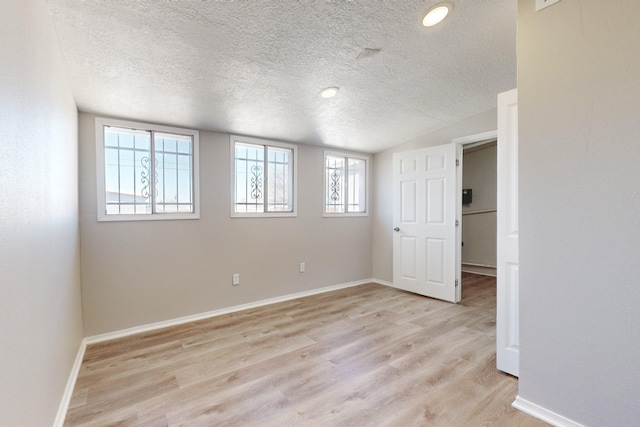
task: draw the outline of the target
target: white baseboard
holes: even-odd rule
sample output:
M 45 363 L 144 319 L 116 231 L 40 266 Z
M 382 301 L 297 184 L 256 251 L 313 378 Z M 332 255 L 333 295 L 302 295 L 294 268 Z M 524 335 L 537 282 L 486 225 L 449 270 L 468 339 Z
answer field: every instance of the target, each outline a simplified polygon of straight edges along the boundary
M 391 282 L 373 278 L 375 279 L 371 279 L 371 281 L 372 281 L 379 284 L 386 286 L 393 287 L 393 283 Z
M 479 271 L 470 269 L 463 269 L 465 268 L 461 269 L 461 272 L 468 273 L 470 273 L 478 275 L 493 277 L 497 277 L 497 274 L 494 273 L 484 272 Z
M 318 294 L 360 285 L 373 282 L 379 283 L 381 282 L 374 279 L 367 279 L 357 281 L 324 287 L 311 290 L 258 301 L 198 314 L 153 323 L 112 332 L 88 337 L 84 340 L 86 345 L 102 342 L 125 337 L 141 333 L 191 322 L 240 311 L 295 299 Z
M 53 426 L 54 427 L 62 427 L 64 423 L 76 382 L 83 360 L 86 348 L 86 341 L 84 338 L 81 342 L 64 391 Z
M 585 426 L 531 402 L 518 396 L 512 404 L 513 407 L 534 417 L 550 424 L 556 427 L 585 427 Z

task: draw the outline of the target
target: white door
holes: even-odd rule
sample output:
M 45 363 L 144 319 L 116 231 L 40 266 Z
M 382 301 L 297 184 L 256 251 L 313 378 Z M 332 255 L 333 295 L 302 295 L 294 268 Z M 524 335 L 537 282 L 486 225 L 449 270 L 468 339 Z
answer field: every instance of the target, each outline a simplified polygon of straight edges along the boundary
M 518 117 L 517 88 L 498 95 L 498 129 L 497 152 L 497 311 L 496 323 L 497 340 L 497 369 L 518 377 L 519 369 L 519 260 L 518 233 Z
M 393 250 L 393 286 L 405 290 L 427 296 L 452 302 L 458 302 L 456 268 L 456 144 L 447 144 L 413 151 L 395 153 L 393 157 L 393 197 L 394 215 Z

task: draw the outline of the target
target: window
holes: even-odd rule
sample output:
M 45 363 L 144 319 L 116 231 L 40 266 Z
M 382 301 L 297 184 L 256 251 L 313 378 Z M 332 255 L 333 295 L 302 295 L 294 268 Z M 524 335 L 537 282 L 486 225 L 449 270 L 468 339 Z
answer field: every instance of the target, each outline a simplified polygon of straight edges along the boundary
M 346 155 L 342 153 L 325 151 L 324 208 L 324 216 L 364 216 L 368 215 L 367 202 L 367 169 L 368 157 L 355 155 Z
M 199 135 L 198 131 L 114 120 L 96 118 L 98 221 L 177 219 L 199 219 L 198 164 L 198 151 Z
M 231 217 L 269 216 L 296 216 L 295 192 L 296 184 L 296 165 L 297 147 L 294 145 L 245 137 L 240 137 L 231 135 L 231 156 L 232 184 Z

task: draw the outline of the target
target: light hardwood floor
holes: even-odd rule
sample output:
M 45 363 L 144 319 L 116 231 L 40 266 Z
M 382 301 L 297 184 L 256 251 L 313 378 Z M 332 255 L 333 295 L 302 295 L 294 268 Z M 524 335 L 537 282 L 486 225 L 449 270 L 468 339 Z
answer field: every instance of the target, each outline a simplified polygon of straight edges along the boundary
M 546 424 L 509 406 L 517 393 L 517 380 L 495 370 L 495 278 L 465 273 L 463 277 L 463 301 L 456 305 L 430 299 L 376 284 L 368 284 L 226 315 L 91 346 L 87 348 L 65 423 L 69 426 L 400 426 L 542 426 Z

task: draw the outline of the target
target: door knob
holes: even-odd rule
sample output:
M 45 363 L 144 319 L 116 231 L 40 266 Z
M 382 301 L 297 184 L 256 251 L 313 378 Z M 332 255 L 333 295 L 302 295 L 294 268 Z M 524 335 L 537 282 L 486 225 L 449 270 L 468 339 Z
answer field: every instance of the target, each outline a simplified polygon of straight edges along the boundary
M 399 232 L 400 230 L 400 228 L 399 227 L 395 227 L 393 230 L 396 232 Z

